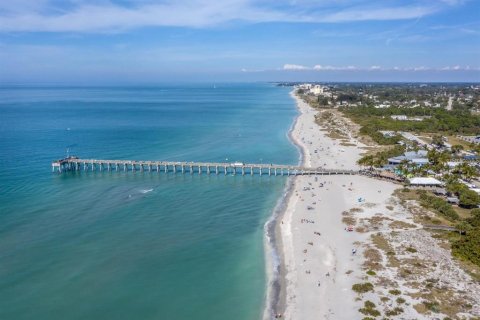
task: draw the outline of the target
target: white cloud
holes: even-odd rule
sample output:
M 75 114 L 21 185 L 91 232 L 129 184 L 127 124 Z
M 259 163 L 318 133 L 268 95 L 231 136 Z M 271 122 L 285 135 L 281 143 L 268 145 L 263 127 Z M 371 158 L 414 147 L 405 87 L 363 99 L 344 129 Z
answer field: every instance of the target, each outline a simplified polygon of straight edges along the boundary
M 336 67 L 330 66 L 315 65 L 313 68 L 315 70 L 334 70 L 335 68 Z
M 464 3 L 468 0 L 438 0 L 441 2 L 451 6 L 459 5 Z
M 342 67 L 344 66 L 339 67 L 327 65 L 328 66 L 316 65 L 312 68 L 315 70 L 320 71 L 338 71 L 347 70 L 351 71 L 359 69 L 358 68 L 354 66 L 350 66 Z
M 419 66 L 421 67 L 414 67 L 413 70 L 416 71 L 425 71 L 430 69 L 424 66 Z
M 390 6 L 384 2 L 378 2 L 374 5 L 370 2 L 358 1 L 350 2 L 331 2 L 331 6 L 326 6 L 324 2 L 300 1 L 279 6 L 270 1 L 238 0 L 227 0 L 217 1 L 205 0 L 163 1 L 159 3 L 145 0 L 139 2 L 127 1 L 122 5 L 107 1 L 72 0 L 63 2 L 62 6 L 56 6 L 55 2 L 47 0 L 18 0 L 20 4 L 11 5 L 0 4 L 0 32 L 13 32 L 17 31 L 34 32 L 44 31 L 51 32 L 91 32 L 120 31 L 149 26 L 175 26 L 200 28 L 213 26 L 234 21 L 242 21 L 254 23 L 265 22 L 294 22 L 315 23 L 378 20 L 395 20 L 419 18 L 433 13 L 446 6 L 428 4 L 415 6 L 403 5 Z M 5 3 L 16 3 L 16 1 L 5 1 Z M 444 0 L 450 2 L 458 2 L 454 0 Z
M 419 18 L 436 12 L 438 9 L 433 6 L 405 6 L 403 7 L 389 7 L 374 9 L 349 9 L 325 16 L 323 19 L 324 22 L 338 22 L 355 21 L 378 20 L 398 20 Z
M 305 71 L 312 70 L 320 72 L 325 71 L 382 71 L 405 72 L 411 72 L 434 71 L 470 71 L 468 70 L 476 71 L 480 70 L 479 68 L 468 66 L 463 67 L 458 65 L 454 66 L 448 66 L 439 68 L 423 66 L 411 67 L 400 67 L 396 66 L 392 67 L 383 67 L 375 65 L 368 67 L 346 66 L 317 65 L 316 65 L 311 68 L 307 66 L 286 64 L 283 68 L 283 70 L 300 70 Z
M 283 70 L 292 70 L 299 71 L 304 70 L 308 70 L 311 68 L 302 65 L 290 64 L 286 64 L 283 66 Z

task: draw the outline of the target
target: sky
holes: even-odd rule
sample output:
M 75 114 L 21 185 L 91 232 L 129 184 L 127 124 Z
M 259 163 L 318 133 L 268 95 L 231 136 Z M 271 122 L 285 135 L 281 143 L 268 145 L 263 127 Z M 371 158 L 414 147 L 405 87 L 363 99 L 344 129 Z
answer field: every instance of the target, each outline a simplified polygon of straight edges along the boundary
M 480 82 L 480 0 L 383 0 L 379 1 L 349 0 L 128 0 L 0 0 L 0 84 L 151 84 L 167 82 L 276 81 L 455 81 Z

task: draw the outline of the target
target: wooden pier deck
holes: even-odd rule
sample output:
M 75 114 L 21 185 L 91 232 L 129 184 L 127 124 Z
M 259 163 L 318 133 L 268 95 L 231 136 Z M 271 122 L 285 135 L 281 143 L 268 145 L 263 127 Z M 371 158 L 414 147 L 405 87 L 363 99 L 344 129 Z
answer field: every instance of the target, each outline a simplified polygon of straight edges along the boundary
M 58 160 L 52 162 L 52 172 L 56 172 L 61 173 L 71 171 L 89 171 L 144 172 L 165 172 L 199 174 L 206 173 L 206 174 L 257 175 L 283 176 L 298 175 L 350 175 L 359 174 L 359 171 L 352 170 L 334 169 L 314 168 L 288 165 L 266 164 L 228 163 L 214 162 L 188 162 L 154 161 L 118 160 L 82 159 L 75 157 L 70 157 Z

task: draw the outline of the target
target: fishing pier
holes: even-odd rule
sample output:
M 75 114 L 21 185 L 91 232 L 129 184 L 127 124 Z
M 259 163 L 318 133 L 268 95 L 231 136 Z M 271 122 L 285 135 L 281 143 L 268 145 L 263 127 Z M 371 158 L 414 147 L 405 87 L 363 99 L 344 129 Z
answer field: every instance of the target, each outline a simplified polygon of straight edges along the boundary
M 60 173 L 67 172 L 89 171 L 93 172 L 97 171 L 118 172 L 152 172 L 200 174 L 205 173 L 205 174 L 256 175 L 282 176 L 299 175 L 351 175 L 358 174 L 358 171 L 352 170 L 314 168 L 298 166 L 269 164 L 249 164 L 237 162 L 232 163 L 198 162 L 147 161 L 127 160 L 112 160 L 82 159 L 75 157 L 68 157 L 63 159 L 52 162 L 52 172 L 56 172 Z

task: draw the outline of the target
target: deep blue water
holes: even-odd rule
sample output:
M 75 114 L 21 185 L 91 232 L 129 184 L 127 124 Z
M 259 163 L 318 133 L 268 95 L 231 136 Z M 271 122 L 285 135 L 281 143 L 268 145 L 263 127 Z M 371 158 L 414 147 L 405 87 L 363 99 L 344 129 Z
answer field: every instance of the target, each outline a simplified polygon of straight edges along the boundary
M 175 85 L 160 87 L 69 88 L 65 87 L 0 87 L 0 319 L 258 319 L 262 311 L 265 293 L 265 271 L 263 251 L 263 226 L 283 190 L 285 177 L 191 175 L 155 173 L 110 172 L 51 174 L 51 161 L 65 156 L 66 150 L 82 158 L 191 161 L 232 161 L 296 164 L 299 155 L 286 136 L 296 111 L 286 89 L 267 84 L 217 84 L 216 89 L 209 85 Z

